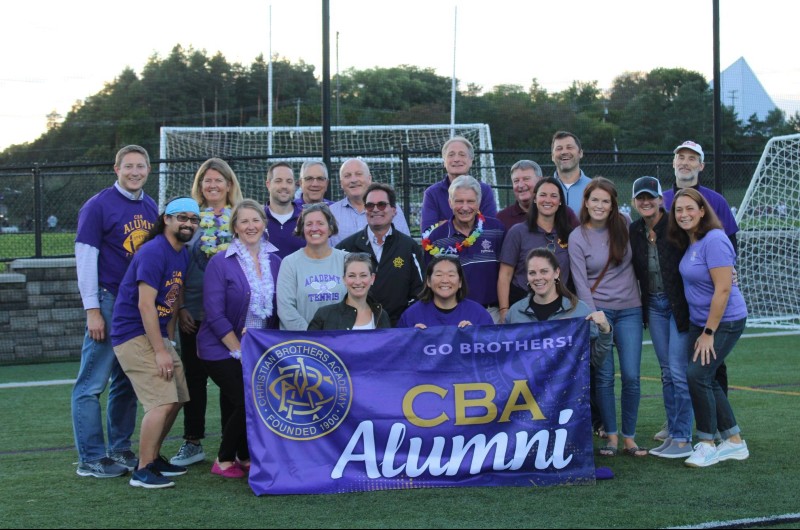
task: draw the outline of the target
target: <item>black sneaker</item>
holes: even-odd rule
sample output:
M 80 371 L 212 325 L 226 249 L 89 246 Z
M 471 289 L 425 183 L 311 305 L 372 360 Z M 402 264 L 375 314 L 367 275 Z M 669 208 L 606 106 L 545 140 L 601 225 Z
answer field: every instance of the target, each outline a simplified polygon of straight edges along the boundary
M 134 471 L 130 480 L 129 484 L 134 487 L 141 487 L 149 489 L 154 489 L 174 487 L 175 483 L 164 477 L 156 468 L 154 463 L 150 463 L 145 468 Z
M 109 452 L 108 457 L 120 465 L 124 467 L 129 471 L 134 471 L 138 466 L 138 459 L 134 453 L 130 450 L 125 450 L 125 451 L 110 453 Z
M 129 470 L 108 457 L 89 462 L 80 462 L 76 471 L 79 476 L 91 476 L 97 478 L 113 478 L 125 475 Z
M 163 456 L 159 455 L 152 464 L 157 471 L 162 475 L 166 477 L 179 476 L 187 473 L 187 469 L 185 466 L 181 466 L 169 463 Z

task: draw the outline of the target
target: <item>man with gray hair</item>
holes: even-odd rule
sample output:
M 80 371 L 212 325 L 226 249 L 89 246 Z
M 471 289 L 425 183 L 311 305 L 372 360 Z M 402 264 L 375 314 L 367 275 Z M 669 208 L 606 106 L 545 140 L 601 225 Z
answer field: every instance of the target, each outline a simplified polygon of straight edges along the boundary
M 422 234 L 422 243 L 426 265 L 438 254 L 450 254 L 457 255 L 462 265 L 468 288 L 467 297 L 479 303 L 489 311 L 495 323 L 500 323 L 499 318 L 497 286 L 499 271 L 499 257 L 505 233 L 504 225 L 495 218 L 484 215 L 478 208 L 482 195 L 482 185 L 470 175 L 463 175 L 453 180 L 448 191 L 451 214 L 450 219 Z
M 449 219 L 452 214 L 449 204 L 448 191 L 451 184 L 456 178 L 462 175 L 468 175 L 474 160 L 474 147 L 465 137 L 455 136 L 443 144 L 442 153 L 443 162 L 446 174 L 442 180 L 432 185 L 425 190 L 421 209 L 420 230 L 426 230 L 435 224 Z M 479 200 L 480 210 L 485 216 L 494 217 L 498 214 L 492 187 L 487 184 L 480 183 L 481 193 Z
M 321 161 L 312 161 L 305 161 L 301 166 L 300 175 L 300 184 L 299 195 L 294 202 L 301 207 L 305 204 L 318 203 L 323 202 L 329 205 L 333 202 L 325 198 L 329 180 L 327 166 Z
M 543 178 L 542 170 L 539 164 L 531 160 L 522 159 L 516 162 L 511 166 L 510 173 L 512 187 L 515 198 L 515 202 L 499 212 L 496 218 L 502 222 L 507 231 L 514 225 L 526 220 L 528 210 L 534 201 L 533 190 L 538 181 Z
M 372 182 L 372 177 L 370 169 L 366 162 L 359 158 L 350 158 L 340 165 L 340 184 L 344 194 L 344 198 L 330 205 L 330 209 L 337 221 L 339 228 L 339 232 L 330 238 L 331 245 L 335 246 L 349 236 L 364 229 L 368 223 L 364 200 L 366 191 Z M 410 235 L 410 231 L 401 208 L 397 205 L 394 220 L 394 228 L 406 235 Z

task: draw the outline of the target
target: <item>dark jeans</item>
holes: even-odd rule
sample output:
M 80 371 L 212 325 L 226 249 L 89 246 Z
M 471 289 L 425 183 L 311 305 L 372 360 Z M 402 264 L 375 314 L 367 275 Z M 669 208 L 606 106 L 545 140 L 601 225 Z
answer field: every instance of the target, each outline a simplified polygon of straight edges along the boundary
M 207 406 L 207 387 L 208 375 L 202 361 L 197 357 L 196 338 L 196 333 L 186 333 L 180 330 L 181 352 L 181 357 L 184 367 L 186 380 L 191 400 L 183 405 L 184 422 L 184 433 L 183 438 L 189 440 L 202 440 L 205 436 L 205 417 Z M 221 428 L 223 429 L 235 406 L 221 393 L 219 397 L 219 403 L 221 414 Z M 197 330 L 202 322 L 196 320 Z
M 226 360 L 216 361 L 202 361 L 208 374 L 220 389 L 220 393 L 225 396 L 234 407 L 233 411 L 223 427 L 222 438 L 218 454 L 219 461 L 224 462 L 234 461 L 237 456 L 241 460 L 250 460 L 249 451 L 247 441 L 243 374 L 240 361 L 232 358 Z
M 704 332 L 702 327 L 691 325 L 689 332 L 689 361 L 687 377 L 696 422 L 697 436 L 700 440 L 712 440 L 718 430 L 723 439 L 738 434 L 740 430 L 727 396 L 716 377 L 717 371 L 734 348 L 745 327 L 746 318 L 736 321 L 720 323 L 714 335 L 714 348 L 717 358 L 712 358 L 710 363 L 702 367 L 699 355 L 696 361 L 692 362 L 695 341 Z

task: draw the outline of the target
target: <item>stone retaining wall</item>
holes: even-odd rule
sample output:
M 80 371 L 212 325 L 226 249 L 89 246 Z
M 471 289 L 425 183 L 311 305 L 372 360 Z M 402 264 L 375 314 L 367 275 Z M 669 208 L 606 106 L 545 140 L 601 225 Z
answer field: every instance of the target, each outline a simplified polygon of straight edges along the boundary
M 56 259 L 23 259 L 12 262 L 9 267 L 10 272 L 0 274 L 0 363 L 8 364 L 47 360 L 60 360 L 79 359 L 85 328 L 85 316 L 77 284 L 76 266 L 74 258 Z

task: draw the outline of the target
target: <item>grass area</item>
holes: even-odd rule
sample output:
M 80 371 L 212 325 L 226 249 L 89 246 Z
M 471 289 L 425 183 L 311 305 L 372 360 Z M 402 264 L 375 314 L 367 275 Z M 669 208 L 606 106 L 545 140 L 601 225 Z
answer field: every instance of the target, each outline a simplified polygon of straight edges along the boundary
M 244 480 L 224 480 L 208 472 L 219 441 L 216 386 L 210 385 L 208 424 L 211 435 L 206 439 L 207 462 L 192 467 L 187 475 L 176 478 L 176 489 L 149 492 L 129 487 L 125 478 L 102 480 L 77 477 L 70 416 L 70 385 L 0 390 L 0 477 L 0 520 L 5 528 L 93 527 L 188 528 L 232 527 L 284 528 L 353 527 L 447 528 L 452 527 L 499 528 L 558 527 L 562 528 L 617 527 L 646 528 L 693 524 L 800 512 L 800 463 L 795 454 L 797 427 L 800 422 L 800 358 L 796 353 L 797 335 L 741 340 L 728 362 L 733 405 L 751 451 L 749 460 L 724 462 L 707 469 L 687 469 L 681 462 L 650 457 L 639 459 L 623 456 L 595 461 L 612 468 L 617 478 L 590 486 L 562 486 L 546 488 L 455 488 L 330 495 L 255 497 Z M 652 348 L 645 345 L 642 368 L 642 397 L 638 427 L 640 445 L 652 447 L 651 435 L 659 429 L 664 418 L 659 373 Z M 0 383 L 73 378 L 77 372 L 77 362 L 2 367 Z M 181 443 L 179 424 L 165 444 L 165 455 L 173 455 Z
M 35 256 L 35 238 L 33 233 L 27 233 L 9 234 L 0 234 L 0 261 L 21 258 L 26 258 Z M 74 255 L 75 232 L 47 232 L 42 234 L 42 250 L 43 256 L 55 256 Z

